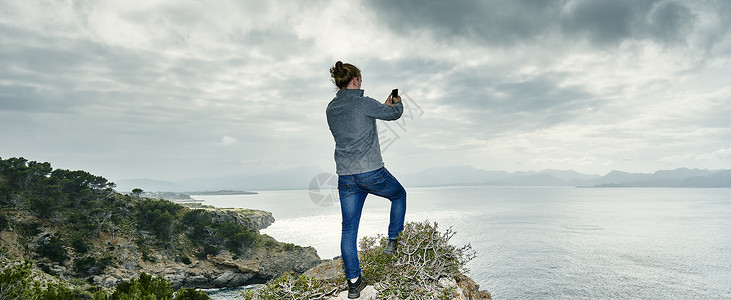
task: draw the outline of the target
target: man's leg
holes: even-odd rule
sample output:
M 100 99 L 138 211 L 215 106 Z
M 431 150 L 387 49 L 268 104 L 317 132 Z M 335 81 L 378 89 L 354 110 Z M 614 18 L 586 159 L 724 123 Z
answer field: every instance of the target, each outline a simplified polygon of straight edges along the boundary
M 404 226 L 406 209 L 406 192 L 404 188 L 392 174 L 386 170 L 386 174 L 383 178 L 389 182 L 388 187 L 384 192 L 387 198 L 391 201 L 390 216 L 390 220 L 388 230 L 388 239 L 397 239 Z
M 360 178 L 356 177 L 359 187 L 366 191 L 375 195 L 389 199 L 391 201 L 390 218 L 388 230 L 388 239 L 396 239 L 403 229 L 406 210 L 406 191 L 394 176 L 384 168 L 381 168 L 371 176 L 364 178 Z
M 350 178 L 352 176 L 339 176 L 338 187 L 340 198 L 342 221 L 341 251 L 346 277 L 348 279 L 356 278 L 361 275 L 361 271 L 357 254 L 357 236 L 360 218 L 367 193 L 359 189 Z

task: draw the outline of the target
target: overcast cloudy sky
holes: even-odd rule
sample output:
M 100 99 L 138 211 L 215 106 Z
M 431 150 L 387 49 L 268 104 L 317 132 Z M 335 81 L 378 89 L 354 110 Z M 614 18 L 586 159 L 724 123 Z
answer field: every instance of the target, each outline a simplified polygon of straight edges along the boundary
M 407 112 L 400 123 L 381 127 L 389 145 L 383 154 L 388 168 L 396 173 L 413 172 L 429 167 L 467 165 L 490 170 L 570 169 L 602 175 L 612 170 L 640 172 L 679 168 L 731 168 L 731 1 L 578 0 L 547 1 L 385 1 L 202 1 L 180 0 L 132 1 L 71 1 L 0 0 L 0 158 L 22 156 L 31 160 L 48 161 L 56 168 L 83 169 L 113 180 L 144 177 L 167 180 L 234 174 L 249 174 L 312 165 L 334 173 L 333 142 L 325 118 L 325 109 L 335 92 L 327 71 L 338 59 L 361 67 L 366 95 L 383 100 L 394 87 L 407 96 Z

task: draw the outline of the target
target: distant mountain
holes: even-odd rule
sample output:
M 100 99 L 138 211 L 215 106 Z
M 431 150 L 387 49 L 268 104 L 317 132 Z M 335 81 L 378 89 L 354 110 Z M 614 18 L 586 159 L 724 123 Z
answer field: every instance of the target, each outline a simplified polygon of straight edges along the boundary
M 592 174 L 585 174 L 570 170 L 554 170 L 509 172 L 503 171 L 490 171 L 468 166 L 451 166 L 447 167 L 431 168 L 417 172 L 400 174 L 395 170 L 391 170 L 405 187 L 442 186 L 571 186 L 594 187 L 731 187 L 731 170 L 711 170 L 682 168 L 673 170 L 662 170 L 651 173 L 631 173 L 614 170 L 603 176 Z M 283 170 L 262 174 L 246 174 L 215 177 L 195 178 L 173 182 L 145 179 L 118 180 L 116 191 L 127 192 L 139 187 L 145 191 L 192 192 L 230 190 L 249 191 L 293 189 L 307 189 L 311 180 L 319 174 L 325 172 L 321 168 L 310 166 Z
M 457 167 L 431 168 L 419 172 L 401 175 L 399 178 L 405 186 L 439 186 L 462 185 L 513 186 L 577 186 L 600 187 L 731 187 L 731 170 L 711 170 L 682 168 L 673 170 L 662 170 L 652 173 L 631 173 L 619 171 L 612 171 L 603 176 L 580 173 L 572 170 L 553 170 L 512 172 L 498 171 L 488 171 L 468 166 L 459 166 Z
M 662 170 L 651 173 L 630 173 L 618 171 L 613 171 L 602 177 L 594 180 L 587 180 L 581 185 L 589 186 L 612 187 L 705 187 L 709 188 L 720 187 L 731 187 L 731 170 L 716 170 L 696 169 L 680 168 L 673 170 Z
M 511 172 L 501 171 L 489 171 L 475 168 L 471 166 L 454 166 L 450 167 L 432 168 L 418 172 L 397 176 L 404 186 L 438 186 L 471 185 L 506 186 L 569 186 L 589 180 L 599 178 L 602 176 L 584 174 L 571 170 L 546 170 L 538 172 L 532 171 Z
M 475 168 L 471 166 L 451 166 L 449 167 L 430 168 L 419 172 L 400 175 L 397 177 L 402 184 L 406 186 L 435 186 L 458 185 L 473 185 L 486 183 L 506 177 L 511 174 L 504 171 L 488 171 Z

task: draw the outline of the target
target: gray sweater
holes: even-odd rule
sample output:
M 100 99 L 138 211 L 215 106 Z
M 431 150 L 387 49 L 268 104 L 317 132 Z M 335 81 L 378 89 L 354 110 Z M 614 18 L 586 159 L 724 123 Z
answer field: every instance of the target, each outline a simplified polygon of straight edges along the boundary
M 340 89 L 333 100 L 329 104 L 326 110 L 328 125 L 336 143 L 334 155 L 336 166 L 336 174 L 341 175 L 349 175 L 362 173 L 375 170 L 384 166 L 381 154 L 376 123 L 376 119 L 389 120 L 396 120 L 400 118 L 403 112 L 403 104 L 399 102 L 393 106 L 384 104 L 372 98 L 363 96 L 364 91 L 359 89 Z

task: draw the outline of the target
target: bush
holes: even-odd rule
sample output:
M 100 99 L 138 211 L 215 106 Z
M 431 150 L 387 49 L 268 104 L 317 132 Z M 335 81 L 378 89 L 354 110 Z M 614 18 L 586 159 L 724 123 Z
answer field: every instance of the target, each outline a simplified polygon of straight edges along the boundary
M 213 256 L 217 255 L 220 251 L 221 250 L 217 247 L 213 245 L 206 243 L 205 244 L 204 243 L 200 252 L 196 253 L 196 257 L 201 260 L 206 259 L 208 255 L 212 255 Z
M 192 289 L 182 289 L 174 293 L 168 281 L 160 276 L 154 277 L 143 272 L 138 278 L 130 281 L 125 281 L 118 284 L 115 291 L 108 299 L 111 300 L 135 300 L 139 299 L 152 300 L 210 300 L 209 296 L 203 292 Z
M 34 223 L 36 222 L 30 223 L 24 223 L 18 222 L 17 225 L 17 230 L 18 228 L 20 234 L 26 237 L 36 236 L 42 232 L 40 223 Z
M 207 228 L 210 228 L 212 225 L 212 218 L 211 213 L 205 210 L 199 209 L 195 209 L 187 211 L 182 220 L 182 224 L 189 227 L 188 237 L 193 241 L 197 241 L 205 239 L 207 232 Z
M 72 241 L 72 243 L 71 244 L 75 252 L 79 254 L 83 254 L 87 253 L 89 249 L 85 242 L 83 238 L 79 237 L 75 237 Z
M 128 281 L 124 281 L 118 284 L 114 293 L 110 296 L 109 300 L 125 300 L 148 299 L 154 300 L 171 299 L 173 298 L 173 291 L 169 283 L 165 279 L 160 276 L 154 277 L 145 273 L 141 273 L 139 278 Z
M 13 265 L 6 268 L 0 272 L 0 299 L 32 299 L 39 289 L 35 283 L 31 278 L 32 262 L 29 260 L 25 260 L 24 262 Z
M 438 224 L 426 221 L 421 223 L 407 223 L 399 238 L 399 243 L 396 254 L 392 256 L 386 254 L 382 251 L 387 241 L 385 237 L 367 237 L 361 240 L 362 257 L 361 262 L 364 277 L 383 283 L 379 287 L 379 294 L 385 297 L 394 296 L 399 299 L 407 299 L 415 297 L 429 299 L 454 299 L 453 290 L 445 289 L 439 285 L 439 278 L 452 278 L 468 271 L 463 267 L 476 256 L 469 244 L 458 248 L 448 243 L 455 233 L 450 227 L 444 233 L 438 232 Z M 376 245 L 379 240 L 380 246 Z
M 113 258 L 109 256 L 106 256 L 100 259 L 96 259 L 93 255 L 88 257 L 81 258 L 74 260 L 74 269 L 76 273 L 82 276 L 86 276 L 99 275 L 103 273 L 107 267 L 113 264 Z
M 175 294 L 174 300 L 210 300 L 211 298 L 204 292 L 193 289 L 188 288 L 184 288 L 177 291 Z
M 268 283 L 262 288 L 254 290 L 245 290 L 239 295 L 248 300 L 256 300 L 265 299 L 269 300 L 290 299 L 294 300 L 317 299 L 330 298 L 326 296 L 336 294 L 341 290 L 340 286 L 344 283 L 345 278 L 333 280 L 327 280 L 301 276 L 297 277 L 292 272 L 288 272 L 275 280 Z
M 149 230 L 157 236 L 159 240 L 166 242 L 169 241 L 173 233 L 174 222 L 181 219 L 176 218 L 178 212 L 184 208 L 179 205 L 166 200 L 160 200 L 146 199 L 138 206 L 138 219 L 140 228 Z
M 225 246 L 230 251 L 237 254 L 242 254 L 244 248 L 252 245 L 258 240 L 258 234 L 250 230 L 239 224 L 235 224 L 230 222 L 219 224 L 217 234 L 218 236 L 225 240 Z
M 45 244 L 39 247 L 37 253 L 43 257 L 45 257 L 55 262 L 61 263 L 69 259 L 65 246 L 63 241 L 54 236 Z
M 6 229 L 7 228 L 9 228 L 10 222 L 9 218 L 3 214 L 1 212 L 0 215 L 0 232 Z

